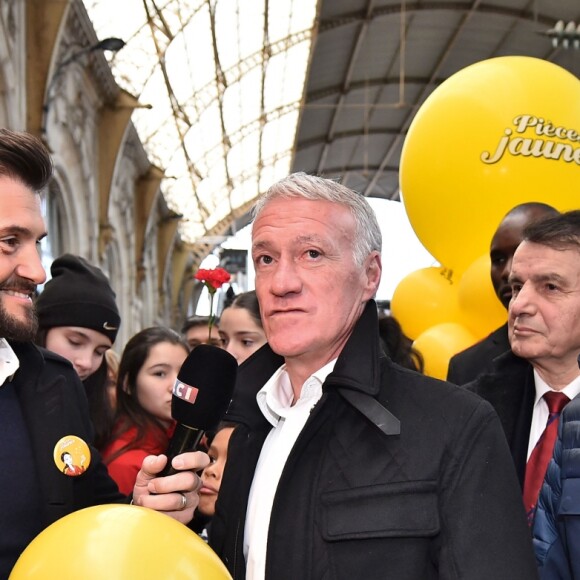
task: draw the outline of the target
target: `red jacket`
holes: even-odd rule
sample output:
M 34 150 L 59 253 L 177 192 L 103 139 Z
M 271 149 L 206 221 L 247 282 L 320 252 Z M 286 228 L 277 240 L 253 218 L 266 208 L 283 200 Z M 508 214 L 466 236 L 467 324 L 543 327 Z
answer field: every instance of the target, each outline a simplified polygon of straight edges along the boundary
M 132 427 L 120 436 L 107 445 L 102 454 L 103 459 L 108 468 L 109 473 L 111 477 L 117 484 L 121 492 L 127 495 L 132 493 L 137 475 L 144 459 L 149 455 L 157 455 L 166 451 L 166 447 L 160 441 L 159 434 L 151 430 L 147 432 L 144 439 L 140 444 L 139 448 L 133 448 L 125 452 L 108 463 L 109 458 L 120 449 L 135 439 L 137 430 L 136 427 Z M 170 438 L 175 426 L 171 426 L 166 433 L 168 438 Z

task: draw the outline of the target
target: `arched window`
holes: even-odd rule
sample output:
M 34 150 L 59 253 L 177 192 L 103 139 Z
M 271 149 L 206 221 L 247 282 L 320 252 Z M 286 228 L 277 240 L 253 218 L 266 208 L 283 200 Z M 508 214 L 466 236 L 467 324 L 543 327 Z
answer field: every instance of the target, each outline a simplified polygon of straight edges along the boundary
M 41 210 L 47 226 L 48 235 L 41 242 L 41 260 L 49 278 L 50 276 L 50 266 L 55 258 L 64 253 L 66 245 L 66 231 L 64 227 L 64 210 L 61 193 L 58 184 L 55 180 L 51 180 L 47 188 L 41 194 Z

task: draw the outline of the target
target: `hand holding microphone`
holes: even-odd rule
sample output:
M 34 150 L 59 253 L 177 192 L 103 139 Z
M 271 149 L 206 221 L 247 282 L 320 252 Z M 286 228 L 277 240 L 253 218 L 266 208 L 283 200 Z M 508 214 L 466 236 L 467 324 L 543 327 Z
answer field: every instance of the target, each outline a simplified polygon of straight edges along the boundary
M 177 472 L 170 464 L 175 456 L 188 451 L 194 451 L 199 443 L 205 431 L 215 429 L 226 412 L 231 399 L 236 379 L 238 365 L 234 357 L 224 350 L 215 346 L 203 344 L 193 349 L 180 368 L 173 390 L 172 403 L 172 416 L 177 424 L 166 453 L 168 460 L 166 466 L 159 476 L 170 475 Z

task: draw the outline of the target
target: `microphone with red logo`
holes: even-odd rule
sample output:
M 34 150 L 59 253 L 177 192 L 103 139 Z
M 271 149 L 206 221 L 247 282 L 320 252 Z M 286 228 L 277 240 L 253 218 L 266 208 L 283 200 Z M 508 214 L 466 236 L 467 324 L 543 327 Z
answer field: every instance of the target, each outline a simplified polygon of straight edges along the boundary
M 235 358 L 226 351 L 216 346 L 201 344 L 192 350 L 180 368 L 173 390 L 172 403 L 172 416 L 177 424 L 166 453 L 169 461 L 160 476 L 170 475 L 177 472 L 171 465 L 172 459 L 178 454 L 195 450 L 205 432 L 216 428 L 227 410 L 235 384 L 238 366 Z

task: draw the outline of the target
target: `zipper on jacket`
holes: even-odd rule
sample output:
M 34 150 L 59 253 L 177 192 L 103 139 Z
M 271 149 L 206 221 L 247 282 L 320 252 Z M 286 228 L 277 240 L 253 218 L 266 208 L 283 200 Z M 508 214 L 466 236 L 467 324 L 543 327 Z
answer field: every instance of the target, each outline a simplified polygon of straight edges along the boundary
M 235 536 L 234 551 L 233 574 L 234 580 L 238 577 L 238 552 L 239 540 L 240 524 L 240 520 L 238 517 Z

